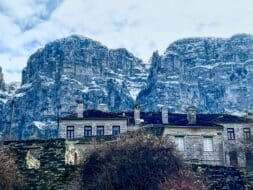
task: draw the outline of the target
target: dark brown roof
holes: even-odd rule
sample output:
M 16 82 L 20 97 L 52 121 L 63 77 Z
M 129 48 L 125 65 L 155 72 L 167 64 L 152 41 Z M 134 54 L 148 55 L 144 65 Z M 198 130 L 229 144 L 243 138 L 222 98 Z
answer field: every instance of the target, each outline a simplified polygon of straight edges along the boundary
M 247 118 L 236 116 L 224 114 L 197 114 L 196 119 L 196 123 L 194 124 L 188 124 L 187 118 L 187 114 L 173 113 L 169 113 L 168 116 L 169 121 L 169 125 L 180 126 L 184 126 L 195 127 L 199 126 L 208 127 L 223 127 L 219 124 L 228 123 L 253 123 L 253 120 Z M 134 112 L 121 112 L 117 113 L 111 112 L 105 112 L 98 110 L 87 110 L 83 112 L 83 118 L 79 118 L 78 119 L 77 114 L 74 114 L 61 118 L 61 120 L 88 120 L 92 119 L 96 120 L 109 119 L 118 119 L 122 120 L 123 119 L 127 119 L 129 125 L 134 125 Z M 162 125 L 162 121 L 161 112 L 141 112 L 141 119 L 143 119 L 145 124 Z
M 124 119 L 126 120 L 127 118 L 123 116 L 119 113 L 105 112 L 98 110 L 87 110 L 83 112 L 83 118 L 78 118 L 76 113 L 62 118 L 59 120 L 88 120 L 92 119 L 97 120 L 108 119 L 106 120 L 113 119 L 120 120 Z
M 196 124 L 188 124 L 187 117 L 187 115 L 185 114 L 173 113 L 169 113 L 168 115 L 169 125 L 182 126 L 189 126 L 196 127 L 196 126 L 217 127 L 222 126 L 219 124 L 226 123 L 253 123 L 253 120 L 251 120 L 247 118 L 230 115 L 224 114 L 197 114 L 196 119 Z M 162 121 L 161 112 L 141 112 L 141 119 L 145 120 L 144 121 L 144 124 L 150 124 L 161 125 Z M 129 125 L 130 124 L 134 124 L 134 113 L 132 112 L 127 112 L 125 113 L 128 118 Z

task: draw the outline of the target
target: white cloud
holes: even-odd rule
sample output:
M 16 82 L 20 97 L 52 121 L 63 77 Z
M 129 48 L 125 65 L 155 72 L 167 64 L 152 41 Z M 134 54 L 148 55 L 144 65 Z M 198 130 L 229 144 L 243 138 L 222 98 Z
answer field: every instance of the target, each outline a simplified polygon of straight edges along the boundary
M 114 0 L 56 0 L 58 1 L 26 0 L 13 1 L 7 0 L 0 0 L 0 66 L 4 67 L 5 75 L 7 81 L 20 80 L 21 75 L 16 72 L 25 66 L 27 58 L 31 54 L 38 48 L 45 45 L 47 42 L 73 34 L 81 34 L 101 42 L 111 48 L 125 47 L 137 56 L 143 58 L 146 62 L 157 48 L 161 54 L 165 50 L 170 43 L 180 38 L 203 36 L 211 36 L 228 37 L 236 33 L 253 33 L 253 26 L 251 23 L 251 16 L 253 12 L 253 4 L 252 0 L 158 0 L 130 0 L 126 1 Z

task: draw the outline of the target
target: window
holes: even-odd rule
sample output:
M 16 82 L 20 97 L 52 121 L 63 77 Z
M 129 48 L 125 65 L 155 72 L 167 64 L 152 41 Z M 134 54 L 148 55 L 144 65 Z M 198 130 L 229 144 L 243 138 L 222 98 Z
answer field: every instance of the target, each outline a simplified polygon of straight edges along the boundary
M 112 126 L 112 135 L 116 136 L 120 134 L 120 126 Z
M 74 139 L 74 126 L 67 126 L 67 139 Z
M 104 126 L 97 126 L 97 136 L 103 136 L 104 134 Z
M 92 136 L 92 127 L 90 126 L 85 126 L 84 129 L 84 135 L 85 137 L 90 136 Z
M 211 137 L 204 137 L 203 140 L 203 147 L 204 151 L 213 151 L 213 138 Z
M 235 137 L 234 128 L 228 128 L 227 131 L 228 140 L 235 140 Z
M 251 133 L 250 128 L 243 128 L 244 139 L 247 140 L 251 139 Z
M 247 151 L 245 152 L 246 166 L 248 168 L 253 169 L 253 155 L 251 151 Z
M 230 162 L 230 166 L 234 166 L 234 167 L 238 166 L 238 159 L 237 152 L 235 151 L 231 151 L 233 152 L 229 152 Z
M 184 143 L 184 137 L 182 136 L 176 136 L 175 139 L 175 143 L 177 147 L 178 151 L 184 151 L 185 150 Z

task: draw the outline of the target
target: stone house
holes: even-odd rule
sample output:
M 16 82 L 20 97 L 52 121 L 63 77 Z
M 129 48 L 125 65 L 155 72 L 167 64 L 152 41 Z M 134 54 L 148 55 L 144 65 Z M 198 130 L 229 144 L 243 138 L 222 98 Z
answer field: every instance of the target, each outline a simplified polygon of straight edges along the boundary
M 222 120 L 221 119 L 220 124 L 224 126 L 223 136 L 224 146 L 224 157 L 226 166 L 232 166 L 249 167 L 253 167 L 253 158 L 252 151 L 246 151 L 244 150 L 246 147 L 245 143 L 252 140 L 253 122 L 251 118 L 241 118 L 237 117 L 239 118 L 231 118 L 228 120 Z M 250 148 L 253 149 L 253 147 Z
M 113 113 L 109 112 L 105 104 L 99 105 L 97 110 L 83 110 L 83 102 L 79 102 L 76 113 L 60 119 L 59 126 L 58 137 L 67 139 L 68 143 L 66 157 L 66 163 L 71 164 L 77 164 L 82 161 L 81 155 L 94 147 L 77 139 L 100 137 L 117 137 L 118 135 L 143 128 L 152 129 L 159 135 L 166 140 L 174 142 L 179 152 L 187 162 L 201 164 L 231 166 L 246 167 L 249 163 L 253 163 L 252 156 L 243 152 L 239 152 L 237 147 L 244 139 L 251 138 L 251 133 L 253 130 L 253 119 L 223 114 L 197 114 L 196 108 L 193 105 L 186 110 L 186 114 L 168 113 L 168 109 L 165 105 L 161 108 L 161 112 L 141 112 L 141 107 L 136 105 L 133 112 Z
M 131 125 L 128 126 L 128 131 L 133 125 L 137 126 L 158 129 L 160 128 L 162 132 L 161 136 L 167 140 L 173 141 L 175 144 L 178 150 L 187 162 L 202 164 L 230 166 L 245 167 L 249 167 L 250 164 L 253 165 L 253 156 L 243 151 L 240 151 L 241 146 L 243 146 L 243 141 L 251 139 L 253 128 L 253 120 L 252 115 L 245 117 L 241 117 L 224 114 L 197 114 L 197 110 L 193 105 L 186 110 L 186 114 L 168 113 L 168 108 L 164 105 L 159 112 L 155 113 L 151 112 L 144 112 L 138 111 L 139 114 L 136 118 L 136 113 L 130 112 L 125 114 L 130 122 Z M 135 121 L 137 117 L 141 122 L 136 125 Z
M 109 136 L 111 135 L 116 136 L 122 133 L 127 133 L 127 117 L 123 116 L 122 114 L 114 113 L 107 112 L 104 106 L 100 106 L 98 110 L 86 110 L 84 111 L 82 102 L 79 102 L 77 108 L 77 112 L 69 116 L 60 119 L 59 121 L 58 138 L 65 138 L 69 140 L 72 140 L 85 137 L 100 136 Z

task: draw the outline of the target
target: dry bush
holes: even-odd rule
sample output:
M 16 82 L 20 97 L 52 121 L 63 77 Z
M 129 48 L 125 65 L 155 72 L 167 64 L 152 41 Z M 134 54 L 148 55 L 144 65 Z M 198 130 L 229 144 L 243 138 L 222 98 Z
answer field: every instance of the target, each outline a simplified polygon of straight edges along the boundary
M 113 190 L 119 189 L 124 190 L 130 189 L 133 190 L 138 189 L 152 190 L 159 189 L 159 185 L 161 181 L 164 181 L 166 176 L 177 174 L 181 169 L 183 164 L 181 160 L 177 155 L 173 145 L 168 143 L 165 143 L 153 135 L 147 134 L 143 132 L 139 132 L 130 135 L 122 136 L 117 142 L 106 145 L 96 150 L 88 157 L 83 166 L 82 175 L 83 185 L 82 189 Z
M 162 183 L 160 185 L 160 190 L 207 190 L 206 186 L 204 184 L 201 179 L 201 177 L 196 175 L 197 174 L 193 172 L 189 169 L 185 168 L 186 169 L 182 169 L 177 175 L 172 175 L 166 178 L 166 180 Z
M 23 177 L 20 173 L 16 165 L 15 160 L 15 159 L 10 153 L 7 149 L 0 145 L 0 189 L 17 189 L 22 186 L 23 181 Z

